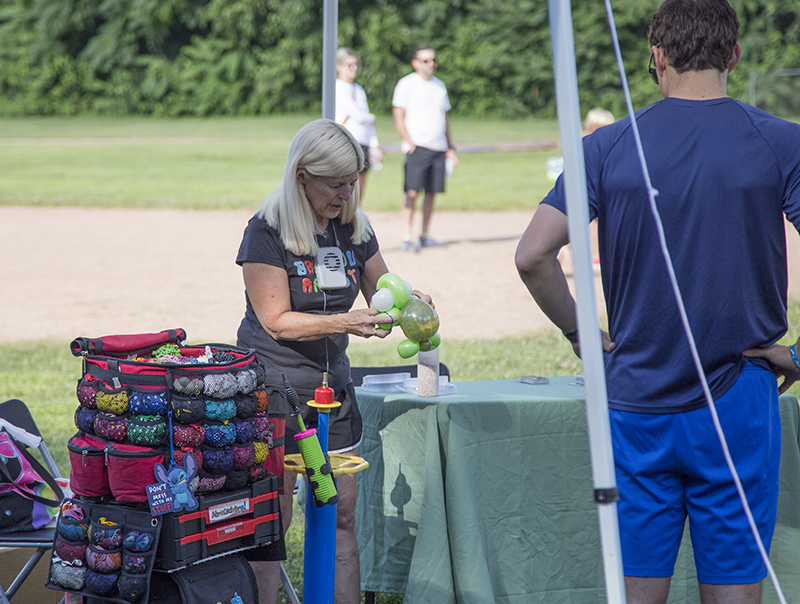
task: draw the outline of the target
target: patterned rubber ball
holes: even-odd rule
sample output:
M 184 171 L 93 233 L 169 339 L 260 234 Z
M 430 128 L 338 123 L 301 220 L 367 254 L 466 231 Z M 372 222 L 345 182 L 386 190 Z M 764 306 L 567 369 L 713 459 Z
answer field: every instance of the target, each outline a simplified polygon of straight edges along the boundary
M 119 593 L 121 597 L 129 602 L 137 602 L 141 599 L 148 587 L 148 581 L 146 576 L 141 574 L 130 574 L 122 572 L 117 587 Z
M 68 590 L 76 591 L 83 590 L 87 568 L 83 566 L 76 566 L 53 561 L 50 570 L 50 578 L 53 583 Z
M 85 578 L 85 584 L 87 589 L 94 594 L 105 597 L 112 595 L 116 590 L 119 574 L 118 572 L 107 574 L 100 573 L 88 568 Z

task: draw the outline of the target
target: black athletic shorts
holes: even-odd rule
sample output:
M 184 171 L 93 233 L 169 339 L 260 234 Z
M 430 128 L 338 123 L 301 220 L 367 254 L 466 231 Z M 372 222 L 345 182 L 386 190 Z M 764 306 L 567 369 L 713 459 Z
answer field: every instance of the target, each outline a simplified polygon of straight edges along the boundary
M 406 155 L 404 182 L 404 191 L 419 191 L 423 190 L 427 193 L 441 193 L 445 191 L 445 152 L 434 151 L 423 147 L 416 147 L 413 153 Z

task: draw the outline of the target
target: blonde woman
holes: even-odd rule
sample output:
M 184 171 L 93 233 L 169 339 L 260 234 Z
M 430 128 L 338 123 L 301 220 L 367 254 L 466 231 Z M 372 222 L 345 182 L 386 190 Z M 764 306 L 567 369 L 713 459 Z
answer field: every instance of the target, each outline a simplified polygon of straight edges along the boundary
M 371 167 L 380 166 L 383 161 L 383 154 L 380 148 L 375 127 L 376 116 L 370 112 L 365 91 L 355 80 L 361 69 L 361 60 L 354 50 L 342 46 L 337 53 L 337 76 L 335 90 L 335 121 L 344 125 L 351 133 L 361 146 L 364 153 L 365 165 L 359 176 L 360 193 L 363 200 L 367 175 Z
M 305 404 L 322 383 L 324 372 L 340 406 L 329 414 L 329 452 L 355 454 L 361 440 L 362 424 L 350 375 L 350 366 L 346 351 L 349 337 L 384 338 L 389 332 L 376 326 L 381 322 L 374 307 L 351 310 L 360 292 L 369 303 L 376 289 L 377 279 L 388 271 L 367 216 L 358 208 L 359 194 L 358 176 L 365 166 L 362 148 L 345 127 L 330 120 L 317 120 L 303 127 L 291 142 L 282 184 L 270 194 L 245 229 L 236 262 L 242 266 L 246 295 L 246 312 L 238 331 L 238 345 L 254 348 L 265 369 L 270 411 L 289 414 L 283 395 L 283 373 L 298 393 L 306 428 L 317 427 L 317 412 Z M 339 501 L 337 509 L 335 602 L 344 604 L 360 602 L 360 572 L 355 527 L 356 475 L 346 473 L 338 478 Z M 259 585 L 260 603 L 274 603 L 279 580 L 279 560 L 286 559 L 283 540 L 253 551 L 251 557 Z M 289 471 L 284 475 L 285 490 L 280 500 L 284 529 L 288 529 L 292 514 L 292 488 L 297 476 Z M 286 424 L 285 453 L 300 452 L 293 437 L 300 429 L 296 418 L 289 417 Z M 324 264 L 319 259 L 332 251 L 343 262 Z M 415 292 L 428 302 L 431 297 Z

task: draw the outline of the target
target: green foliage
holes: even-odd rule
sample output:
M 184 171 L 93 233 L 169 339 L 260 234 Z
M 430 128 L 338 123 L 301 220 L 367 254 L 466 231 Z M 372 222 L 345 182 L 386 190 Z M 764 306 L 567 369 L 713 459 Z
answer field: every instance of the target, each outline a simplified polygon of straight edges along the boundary
M 159 116 L 257 115 L 320 111 L 323 0 L 140 0 L 21 0 L 0 3 L 0 115 L 150 114 Z M 555 116 L 552 56 L 547 2 L 532 0 L 339 0 L 339 43 L 357 49 L 365 64 L 359 81 L 367 91 L 373 112 L 389 114 L 393 88 L 398 79 L 411 71 L 409 60 L 414 45 L 427 42 L 437 49 L 441 77 L 448 85 L 456 116 Z M 740 15 L 743 61 L 730 77 L 730 95 L 747 100 L 752 75 L 796 66 L 800 60 L 800 0 L 731 0 Z M 582 113 L 594 106 L 604 106 L 620 117 L 625 109 L 603 1 L 573 3 L 574 38 Z M 634 105 L 636 109 L 659 99 L 659 90 L 650 83 L 645 68 L 649 50 L 646 38 L 647 24 L 661 0 L 614 0 L 614 17 Z

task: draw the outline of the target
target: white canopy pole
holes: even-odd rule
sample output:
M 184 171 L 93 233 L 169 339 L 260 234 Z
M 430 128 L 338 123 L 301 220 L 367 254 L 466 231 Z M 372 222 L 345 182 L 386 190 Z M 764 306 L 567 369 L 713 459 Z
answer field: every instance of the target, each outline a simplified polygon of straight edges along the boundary
M 336 68 L 336 56 L 338 39 L 338 0 L 324 0 L 323 15 L 323 50 L 322 73 L 322 118 L 335 120 L 335 90 Z
M 548 0 L 554 68 L 557 108 L 564 163 L 564 182 L 574 269 L 577 305 L 577 321 L 580 340 L 586 396 L 588 429 L 595 495 L 598 509 L 601 543 L 604 566 L 607 602 L 622 604 L 626 602 L 616 502 L 618 498 L 614 467 L 601 339 L 598 327 L 588 223 L 588 202 L 584 158 L 580 127 L 581 122 L 571 12 L 569 0 Z

